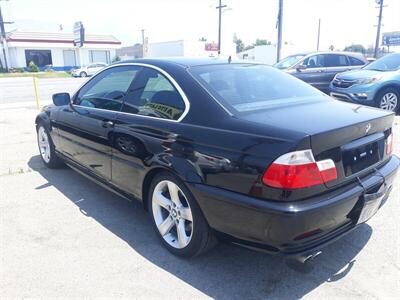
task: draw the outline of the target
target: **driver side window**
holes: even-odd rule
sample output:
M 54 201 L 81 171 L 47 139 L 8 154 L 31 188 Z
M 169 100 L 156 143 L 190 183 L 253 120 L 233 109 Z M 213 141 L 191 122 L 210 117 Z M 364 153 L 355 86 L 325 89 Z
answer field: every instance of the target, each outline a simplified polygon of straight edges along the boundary
M 129 87 L 140 69 L 140 67 L 132 66 L 118 66 L 106 70 L 95 77 L 91 80 L 79 91 L 74 100 L 74 104 L 86 107 L 117 111 L 120 111 L 122 105 L 122 101 Z
M 308 69 L 309 68 L 320 68 L 325 67 L 324 56 L 322 55 L 314 55 L 307 58 L 303 61 L 303 65 L 306 65 Z

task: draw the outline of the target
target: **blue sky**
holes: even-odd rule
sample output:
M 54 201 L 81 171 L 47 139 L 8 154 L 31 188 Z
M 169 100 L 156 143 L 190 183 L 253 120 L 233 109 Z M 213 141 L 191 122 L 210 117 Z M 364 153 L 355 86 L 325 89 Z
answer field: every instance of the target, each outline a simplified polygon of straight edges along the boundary
M 113 34 L 122 41 L 125 46 L 141 41 L 140 29 L 144 28 L 150 42 L 184 39 L 196 40 L 204 35 L 210 41 L 217 41 L 217 0 L 67 0 L 9 0 L 8 2 L 0 1 L 5 19 L 15 21 L 15 25 L 24 30 L 57 31 L 61 23 L 66 31 L 71 31 L 73 23 L 78 20 L 83 22 L 88 33 L 108 33 Z M 366 46 L 374 43 L 378 10 L 376 8 L 375 0 L 284 0 L 284 11 L 283 40 L 298 51 L 315 50 L 316 43 L 318 18 L 321 18 L 321 34 L 320 49 L 327 49 L 331 44 L 340 49 L 352 43 L 360 43 Z M 224 0 L 230 9 L 223 13 L 223 40 L 230 41 L 234 33 L 247 44 L 251 43 L 258 37 L 276 42 L 277 0 Z M 400 0 L 384 0 L 388 6 L 384 10 L 383 31 L 391 31 L 400 30 Z

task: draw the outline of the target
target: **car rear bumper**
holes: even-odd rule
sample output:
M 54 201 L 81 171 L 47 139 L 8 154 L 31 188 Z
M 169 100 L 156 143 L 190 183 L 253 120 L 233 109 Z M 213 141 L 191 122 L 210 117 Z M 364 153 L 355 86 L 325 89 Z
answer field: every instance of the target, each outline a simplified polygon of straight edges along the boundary
M 295 202 L 280 202 L 264 200 L 206 185 L 189 183 L 189 187 L 196 198 L 210 226 L 220 235 L 229 239 L 233 242 L 247 247 L 261 249 L 270 253 L 289 255 L 298 255 L 318 250 L 341 237 L 357 227 L 357 223 L 365 200 L 364 194 L 374 192 L 385 183 L 386 188 L 379 208 L 384 204 L 391 190 L 396 172 L 399 167 L 400 161 L 396 156 L 392 156 L 385 164 L 372 173 L 362 178 L 361 183 L 355 182 L 339 188 L 327 194 Z

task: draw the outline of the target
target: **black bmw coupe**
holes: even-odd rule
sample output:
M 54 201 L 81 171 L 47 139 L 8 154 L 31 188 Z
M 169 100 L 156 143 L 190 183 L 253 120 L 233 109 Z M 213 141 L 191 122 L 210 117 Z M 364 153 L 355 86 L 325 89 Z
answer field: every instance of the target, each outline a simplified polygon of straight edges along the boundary
M 44 164 L 52 169 L 65 164 L 125 198 L 139 200 L 152 219 L 156 233 L 165 247 L 178 256 L 191 257 L 204 252 L 213 246 L 219 237 L 247 247 L 288 255 L 311 256 L 327 244 L 346 234 L 373 216 L 386 200 L 392 188 L 399 161 L 392 153 L 393 138 L 392 131 L 393 113 L 373 108 L 336 101 L 305 83 L 283 72 L 261 64 L 214 59 L 177 59 L 142 59 L 114 64 L 97 73 L 72 95 L 61 93 L 53 95 L 54 105 L 46 106 L 36 119 L 39 150 Z

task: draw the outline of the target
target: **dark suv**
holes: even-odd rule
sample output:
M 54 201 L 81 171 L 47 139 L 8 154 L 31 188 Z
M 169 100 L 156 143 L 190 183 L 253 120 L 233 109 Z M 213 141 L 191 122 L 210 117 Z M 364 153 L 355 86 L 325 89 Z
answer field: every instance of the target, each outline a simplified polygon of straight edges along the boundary
M 337 52 L 330 51 L 326 52 L 301 53 L 289 56 L 275 64 L 274 67 L 284 70 L 290 74 L 310 84 L 316 88 L 326 93 L 329 93 L 329 85 L 336 74 L 342 72 L 360 68 L 368 62 L 362 54 L 349 52 Z

